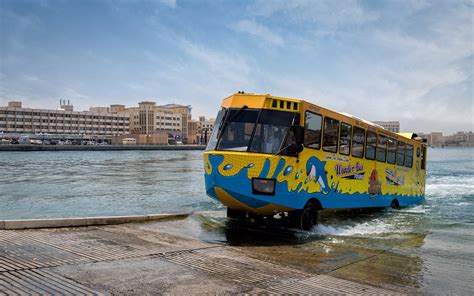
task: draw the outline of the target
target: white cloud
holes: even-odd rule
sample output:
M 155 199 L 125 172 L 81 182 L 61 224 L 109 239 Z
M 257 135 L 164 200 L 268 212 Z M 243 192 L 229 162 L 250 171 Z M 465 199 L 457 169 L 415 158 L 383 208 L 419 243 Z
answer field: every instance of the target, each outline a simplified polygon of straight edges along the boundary
M 259 24 L 252 20 L 241 20 L 232 27 L 236 31 L 247 33 L 256 37 L 260 38 L 264 41 L 278 46 L 283 46 L 284 42 L 283 38 L 277 34 L 273 32 L 268 28 L 260 24 Z
M 366 10 L 355 0 L 343 0 L 339 1 L 323 0 L 318 1 L 304 0 L 294 0 L 290 1 L 280 0 L 269 1 L 263 0 L 259 0 L 249 7 L 249 12 L 255 15 L 267 17 L 277 14 L 285 16 L 282 20 L 286 21 L 286 19 L 295 22 L 310 22 L 319 24 L 327 27 L 334 28 L 351 25 L 358 25 L 378 19 L 378 14 L 374 12 Z
M 161 3 L 171 8 L 176 8 L 177 6 L 177 0 L 159 0 Z

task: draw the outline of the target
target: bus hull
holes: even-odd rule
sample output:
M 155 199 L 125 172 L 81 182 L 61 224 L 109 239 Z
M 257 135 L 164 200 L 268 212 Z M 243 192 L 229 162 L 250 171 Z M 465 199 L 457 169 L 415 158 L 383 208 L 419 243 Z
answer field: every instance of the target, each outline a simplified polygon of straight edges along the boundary
M 419 169 L 419 162 L 412 168 L 408 168 L 351 157 L 342 157 L 320 151 L 316 153 L 309 149 L 305 149 L 298 157 L 291 157 L 265 154 L 242 152 L 216 151 L 207 151 L 204 156 L 206 192 L 211 197 L 219 201 L 231 209 L 247 211 L 262 215 L 269 215 L 281 212 L 288 212 L 298 209 L 303 209 L 309 200 L 316 199 L 323 209 L 377 208 L 390 206 L 395 200 L 398 206 L 408 206 L 424 202 L 424 171 Z M 274 179 L 276 183 L 274 195 L 267 195 L 255 194 L 252 189 L 252 178 Z

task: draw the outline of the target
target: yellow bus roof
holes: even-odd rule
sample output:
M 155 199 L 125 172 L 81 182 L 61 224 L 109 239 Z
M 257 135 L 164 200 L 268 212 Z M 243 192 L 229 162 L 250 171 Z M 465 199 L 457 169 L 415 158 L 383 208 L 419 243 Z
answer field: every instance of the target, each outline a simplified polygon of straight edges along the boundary
M 301 106 L 306 107 L 302 110 L 312 110 L 317 112 L 321 110 L 350 118 L 357 121 L 362 122 L 366 125 L 389 134 L 398 135 L 410 140 L 420 143 L 423 142 L 413 133 L 395 133 L 388 130 L 379 125 L 369 121 L 344 112 L 340 112 L 324 107 L 315 104 L 302 99 L 298 99 L 274 96 L 270 94 L 259 94 L 239 92 L 226 97 L 223 101 L 221 107 L 225 108 L 229 108 L 233 107 L 238 108 L 245 106 L 249 108 L 254 108 L 277 109 L 290 112 L 300 111 Z M 272 108 L 272 102 L 273 100 L 296 103 L 298 107 L 294 109 L 293 107 L 289 108 Z

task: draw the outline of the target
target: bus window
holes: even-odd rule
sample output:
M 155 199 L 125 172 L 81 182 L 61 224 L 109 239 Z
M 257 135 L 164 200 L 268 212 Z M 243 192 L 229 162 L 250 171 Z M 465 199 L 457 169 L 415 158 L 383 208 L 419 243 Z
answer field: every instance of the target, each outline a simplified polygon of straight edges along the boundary
M 388 143 L 388 147 L 387 162 L 390 164 L 395 164 L 396 162 L 396 142 L 394 139 L 390 138 L 388 138 L 387 145 Z
M 422 158 L 421 161 L 421 168 L 423 171 L 426 167 L 426 146 L 424 146 L 422 147 L 421 158 Z
M 306 111 L 305 116 L 305 128 L 304 141 L 305 146 L 311 148 L 316 149 L 320 149 L 321 136 L 322 116 L 318 114 Z
M 339 126 L 339 121 L 325 116 L 324 120 L 323 141 L 323 150 L 326 151 L 336 153 L 337 151 L 338 140 Z
M 413 165 L 413 146 L 408 144 L 407 146 L 406 153 L 406 157 L 405 166 L 408 167 L 412 167 Z
M 221 127 L 222 120 L 225 114 L 225 112 L 229 112 L 226 110 L 220 110 L 215 121 L 213 130 L 212 131 L 210 138 L 207 145 L 206 150 L 213 150 L 216 148 L 217 142 L 217 137 Z
M 247 151 L 248 146 L 254 129 L 255 123 L 257 120 L 259 112 L 258 110 L 244 110 L 230 110 L 226 120 L 230 120 L 221 132 L 222 134 L 218 143 L 217 148 L 219 150 Z
M 348 124 L 342 122 L 341 125 L 339 153 L 344 155 L 348 155 L 350 154 L 351 134 L 352 126 Z
M 378 135 L 377 151 L 376 155 L 377 161 L 381 162 L 385 162 L 386 160 L 387 142 L 387 137 L 382 135 Z
M 250 147 L 248 151 L 273 154 L 278 152 L 284 141 L 295 113 L 286 112 L 282 112 L 278 114 L 273 110 L 261 110 L 256 128 L 252 138 Z
M 375 132 L 369 131 L 367 131 L 366 142 L 366 153 L 365 155 L 366 159 L 373 160 L 375 159 L 375 153 L 377 140 L 377 136 Z
M 405 157 L 405 143 L 400 141 L 398 141 L 397 150 L 397 165 L 402 166 L 404 165 Z
M 362 158 L 364 155 L 365 133 L 365 130 L 361 128 L 357 127 L 354 127 L 352 143 L 352 156 Z

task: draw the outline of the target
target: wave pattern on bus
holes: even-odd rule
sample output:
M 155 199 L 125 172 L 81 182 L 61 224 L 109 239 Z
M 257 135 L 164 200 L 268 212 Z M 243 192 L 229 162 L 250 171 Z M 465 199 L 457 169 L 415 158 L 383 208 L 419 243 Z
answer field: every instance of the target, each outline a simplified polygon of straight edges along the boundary
M 372 170 L 369 175 L 361 169 L 361 164 L 348 164 L 344 167 L 351 167 L 342 173 L 340 166 L 336 165 L 330 177 L 332 180 L 337 173 L 345 175 L 338 181 L 328 184 L 327 167 L 326 163 L 313 156 L 306 157 L 302 154 L 299 161 L 306 164 L 306 171 L 293 169 L 296 167 L 293 159 L 282 157 L 253 156 L 250 162 L 245 155 L 233 154 L 217 154 L 205 155 L 207 185 L 206 192 L 226 205 L 263 214 L 269 214 L 273 212 L 304 207 L 309 197 L 317 197 L 324 208 L 371 207 L 384 207 L 390 205 L 391 201 L 396 198 L 401 206 L 422 202 L 423 196 L 422 192 L 412 192 L 408 189 L 400 195 L 400 188 L 390 189 L 392 177 L 383 179 L 381 175 L 387 176 L 387 172 Z M 253 178 L 273 178 L 277 180 L 275 191 L 279 197 L 271 196 L 253 195 L 249 181 Z M 408 172 L 397 172 L 398 179 L 409 178 Z M 365 178 L 366 182 L 350 183 L 355 179 Z M 367 184 L 363 188 L 362 184 Z

